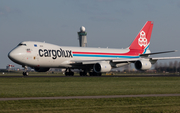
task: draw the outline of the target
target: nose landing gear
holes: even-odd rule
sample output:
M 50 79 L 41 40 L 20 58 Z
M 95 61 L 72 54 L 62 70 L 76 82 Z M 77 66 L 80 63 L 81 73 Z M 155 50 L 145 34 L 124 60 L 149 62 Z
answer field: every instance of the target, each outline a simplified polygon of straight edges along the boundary
M 23 76 L 28 76 L 30 74 L 27 72 L 23 72 Z
M 22 66 L 24 69 L 23 76 L 28 76 L 29 74 L 27 71 L 27 66 Z

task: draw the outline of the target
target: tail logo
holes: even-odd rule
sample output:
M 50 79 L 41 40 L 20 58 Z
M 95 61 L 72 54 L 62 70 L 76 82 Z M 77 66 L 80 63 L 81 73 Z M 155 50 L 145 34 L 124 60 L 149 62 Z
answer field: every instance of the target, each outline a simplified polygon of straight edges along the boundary
M 142 48 L 142 46 L 146 47 L 147 45 L 146 33 L 143 31 L 141 31 L 140 34 L 140 39 L 139 37 L 138 42 L 139 46 L 141 46 Z

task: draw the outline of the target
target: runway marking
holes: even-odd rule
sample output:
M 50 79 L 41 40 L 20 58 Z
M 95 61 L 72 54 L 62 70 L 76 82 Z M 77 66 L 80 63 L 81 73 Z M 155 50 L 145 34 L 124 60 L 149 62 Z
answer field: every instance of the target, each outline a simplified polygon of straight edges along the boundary
M 108 98 L 121 98 L 136 97 L 163 97 L 176 96 L 180 96 L 180 94 L 146 94 L 144 95 L 116 95 L 100 96 L 75 96 L 59 97 L 30 97 L 14 98 L 0 98 L 0 101 L 17 100 L 32 100 L 47 99 L 93 99 Z

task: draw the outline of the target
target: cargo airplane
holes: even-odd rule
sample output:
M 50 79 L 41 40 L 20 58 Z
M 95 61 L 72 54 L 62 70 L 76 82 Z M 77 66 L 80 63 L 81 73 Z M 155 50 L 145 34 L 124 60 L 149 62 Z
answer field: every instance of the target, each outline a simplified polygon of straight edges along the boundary
M 74 69 L 79 69 L 80 71 L 80 76 L 86 76 L 88 72 L 90 76 L 101 76 L 101 73 L 105 72 L 109 72 L 112 68 L 117 68 L 121 66 L 127 65 L 131 63 L 134 63 L 136 69 L 139 70 L 143 70 L 141 71 L 147 70 L 151 68 L 152 64 L 156 63 L 157 60 L 166 59 L 175 59 L 180 58 L 180 57 L 150 57 L 150 55 L 165 53 L 174 52 L 176 51 L 168 51 L 152 53 L 150 52 L 149 47 L 152 29 L 153 29 L 153 22 L 151 21 L 147 21 L 134 40 L 128 48 L 124 49 L 97 48 L 81 47 L 74 47 L 60 46 L 47 43 L 43 42 L 31 41 L 25 41 L 18 44 L 14 49 L 9 52 L 8 57 L 13 61 L 18 64 L 22 65 L 25 69 L 23 73 L 24 77 L 28 75 L 27 68 L 27 66 L 34 68 L 35 71 L 40 72 L 45 72 L 49 70 L 51 68 L 64 68 L 66 69 L 65 74 L 67 76 L 73 76 L 74 74 L 75 73 L 71 70 Z

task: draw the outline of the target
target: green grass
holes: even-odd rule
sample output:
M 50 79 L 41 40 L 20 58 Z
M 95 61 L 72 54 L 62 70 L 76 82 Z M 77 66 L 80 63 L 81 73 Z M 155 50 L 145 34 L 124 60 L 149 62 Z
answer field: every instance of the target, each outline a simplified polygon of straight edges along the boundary
M 20 78 L 0 78 L 0 98 L 9 97 L 39 97 L 62 96 L 71 96 L 94 95 L 118 95 L 151 94 L 171 94 L 180 93 L 180 77 L 74 77 L 76 78 L 68 77 L 57 77 L 53 78 L 47 77 L 31 78 L 24 77 Z M 120 98 L 98 99 L 73 99 L 51 100 L 29 100 L 7 101 L 0 101 L 0 113 L 32 113 L 30 112 L 37 113 L 41 112 L 44 113 L 54 113 L 58 112 L 69 113 L 79 113 L 83 112 L 90 113 L 96 112 L 103 113 L 116 112 L 123 113 L 121 112 L 130 113 L 180 113 L 180 97 L 138 97 L 136 98 Z
M 42 78 L 44 77 L 36 78 L 27 78 L 24 77 L 20 78 L 0 78 L 0 98 L 9 97 L 41 97 L 62 96 L 66 96 L 99 95 L 121 95 L 152 94 L 171 94 L 180 93 L 180 77 L 126 77 L 74 77 L 76 78 L 68 77 L 64 78 L 60 77 L 54 78 Z
M 45 113 L 54 113 L 58 112 L 67 113 L 110 113 L 108 112 L 117 113 L 179 113 L 180 111 L 180 97 L 146 97 L 144 98 L 124 98 L 104 99 L 79 99 L 59 100 L 31 100 L 11 101 L 0 101 L 0 112 L 3 113 L 33 113 L 40 113 L 38 112 Z

